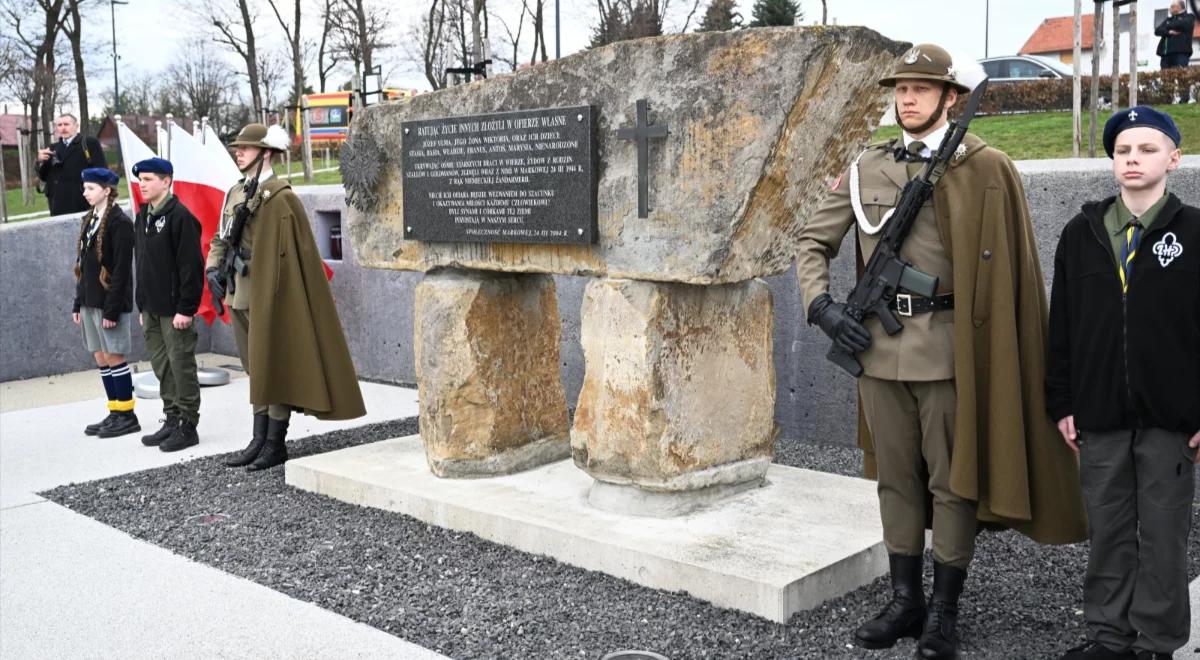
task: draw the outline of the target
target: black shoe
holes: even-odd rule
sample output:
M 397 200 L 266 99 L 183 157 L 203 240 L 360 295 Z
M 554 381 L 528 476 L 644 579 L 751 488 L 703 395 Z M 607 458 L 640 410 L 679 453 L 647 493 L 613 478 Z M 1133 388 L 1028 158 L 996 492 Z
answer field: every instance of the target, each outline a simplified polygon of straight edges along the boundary
M 1090 641 L 1083 645 L 1071 648 L 1059 660 L 1134 660 L 1141 657 L 1135 654 L 1132 649 L 1126 649 L 1122 651 L 1114 651 L 1096 641 Z
M 917 657 L 929 660 L 952 660 L 957 658 L 958 639 L 956 629 L 958 610 L 958 602 L 967 574 L 965 570 L 934 561 L 934 581 L 932 595 L 924 627 L 917 646 Z
M 141 429 L 138 419 L 132 411 L 116 412 L 116 417 L 106 425 L 101 427 L 98 431 L 96 435 L 101 438 L 107 438 L 119 436 L 140 431 Z
M 232 458 L 225 461 L 225 465 L 229 467 L 242 467 L 251 464 L 259 455 L 265 443 L 268 429 L 269 418 L 266 413 L 254 414 L 253 425 L 253 436 L 248 446 Z
M 84 431 L 85 435 L 94 436 L 105 426 L 109 424 L 119 416 L 119 412 L 111 411 L 104 419 L 97 423 L 86 426 Z
M 247 467 L 248 471 L 256 471 L 268 469 L 284 463 L 288 457 L 285 441 L 289 420 L 283 420 L 269 419 L 265 443 L 257 458 Z
M 172 432 L 170 436 L 159 445 L 159 449 L 164 452 L 172 452 L 184 449 L 198 444 L 199 441 L 195 423 L 184 420 L 180 420 L 180 422 Z
M 901 638 L 916 638 L 920 636 L 926 613 L 922 579 L 923 556 L 889 555 L 893 595 L 892 599 L 879 615 L 859 627 L 854 634 L 854 642 L 862 648 L 871 649 L 891 648 Z
M 159 445 L 169 437 L 179 423 L 179 418 L 169 415 L 159 421 L 163 422 L 162 427 L 157 431 L 151 434 L 143 436 L 141 439 L 142 444 L 146 446 L 154 446 Z

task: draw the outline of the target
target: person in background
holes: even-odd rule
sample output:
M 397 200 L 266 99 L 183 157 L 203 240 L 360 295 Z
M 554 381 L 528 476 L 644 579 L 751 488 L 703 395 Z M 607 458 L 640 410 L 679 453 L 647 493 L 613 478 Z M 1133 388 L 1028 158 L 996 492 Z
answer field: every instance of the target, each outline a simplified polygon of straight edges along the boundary
M 96 361 L 107 396 L 109 414 L 101 422 L 86 426 L 84 434 L 106 438 L 140 431 L 141 427 L 135 414 L 131 369 L 124 359 L 131 349 L 131 315 L 133 307 L 133 266 L 134 238 L 132 221 L 117 204 L 118 175 L 106 168 L 89 168 L 82 171 L 82 196 L 92 207 L 83 217 L 76 246 L 77 251 L 74 269 L 77 282 L 72 315 L 74 323 L 81 326 L 85 345 Z
M 78 120 L 72 115 L 65 114 L 55 119 L 55 133 L 58 139 L 49 146 L 38 151 L 37 158 L 37 173 L 44 185 L 44 192 L 47 198 L 51 216 L 87 211 L 91 206 L 83 196 L 81 175 L 84 169 L 108 167 L 100 143 L 95 138 L 80 136 Z
M 1155 28 L 1155 35 L 1161 37 L 1156 52 L 1160 59 L 1160 69 L 1188 68 L 1193 49 L 1195 16 L 1186 12 L 1184 0 L 1172 0 L 1169 10 L 1169 16 Z

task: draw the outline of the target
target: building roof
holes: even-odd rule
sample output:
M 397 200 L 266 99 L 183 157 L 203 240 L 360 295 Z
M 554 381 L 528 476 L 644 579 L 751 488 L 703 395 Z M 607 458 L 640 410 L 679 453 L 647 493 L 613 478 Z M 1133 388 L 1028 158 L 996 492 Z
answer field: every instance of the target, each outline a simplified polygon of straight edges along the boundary
M 1018 52 L 1023 55 L 1033 54 L 1056 53 L 1073 49 L 1073 33 L 1074 17 L 1070 16 L 1046 18 Z M 1090 50 L 1093 45 L 1094 15 L 1090 14 L 1081 16 L 1081 39 L 1082 49 Z
M 1018 52 L 1023 55 L 1057 53 L 1073 50 L 1073 16 L 1047 18 L 1042 22 Z M 1081 16 L 1081 50 L 1091 50 L 1093 45 L 1094 14 L 1086 14 Z M 1200 38 L 1200 22 L 1197 22 L 1194 31 L 1194 38 Z

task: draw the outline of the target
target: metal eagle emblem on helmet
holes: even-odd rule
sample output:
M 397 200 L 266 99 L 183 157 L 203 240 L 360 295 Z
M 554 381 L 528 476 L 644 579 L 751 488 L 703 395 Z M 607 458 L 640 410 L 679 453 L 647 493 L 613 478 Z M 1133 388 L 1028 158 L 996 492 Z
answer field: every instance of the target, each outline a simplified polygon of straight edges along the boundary
M 917 61 L 921 53 L 919 47 L 913 47 L 906 55 L 903 62 L 907 64 L 915 64 Z

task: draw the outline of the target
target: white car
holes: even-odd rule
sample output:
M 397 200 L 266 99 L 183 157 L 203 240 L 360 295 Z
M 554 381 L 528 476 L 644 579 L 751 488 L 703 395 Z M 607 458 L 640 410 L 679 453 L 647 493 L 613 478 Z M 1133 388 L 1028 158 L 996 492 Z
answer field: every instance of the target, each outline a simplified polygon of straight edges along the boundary
M 979 61 L 992 83 L 1052 79 L 1070 78 L 1074 74 L 1071 69 L 1057 60 L 1030 55 L 1015 55 L 987 58 Z

